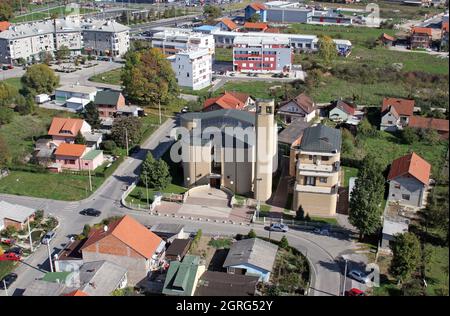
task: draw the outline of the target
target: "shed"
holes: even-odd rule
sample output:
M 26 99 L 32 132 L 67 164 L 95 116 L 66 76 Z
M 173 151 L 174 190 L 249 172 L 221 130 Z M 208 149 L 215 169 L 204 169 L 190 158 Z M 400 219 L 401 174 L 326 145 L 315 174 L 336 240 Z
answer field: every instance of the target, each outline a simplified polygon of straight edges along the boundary
M 180 261 L 186 254 L 190 247 L 191 243 L 191 239 L 174 239 L 166 251 L 165 256 L 167 260 L 174 261 Z

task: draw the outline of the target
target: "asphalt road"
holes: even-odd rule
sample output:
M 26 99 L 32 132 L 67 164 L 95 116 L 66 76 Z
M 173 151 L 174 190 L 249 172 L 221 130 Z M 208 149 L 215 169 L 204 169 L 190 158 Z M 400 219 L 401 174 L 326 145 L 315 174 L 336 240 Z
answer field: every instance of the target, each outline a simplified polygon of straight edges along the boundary
M 220 223 L 194 221 L 176 218 L 152 216 L 144 212 L 130 210 L 121 206 L 120 199 L 124 189 L 136 179 L 139 167 L 148 150 L 152 152 L 155 157 L 159 157 L 172 144 L 168 136 L 171 130 L 176 124 L 175 120 L 169 119 L 141 146 L 141 150 L 134 156 L 127 158 L 114 173 L 92 196 L 84 200 L 76 202 L 67 202 L 0 194 L 0 198 L 9 202 L 20 204 L 35 208 L 44 209 L 45 213 L 54 215 L 59 219 L 60 225 L 57 231 L 55 239 L 51 242 L 51 250 L 52 254 L 58 253 L 68 241 L 72 234 L 79 234 L 85 224 L 94 224 L 104 218 L 115 215 L 131 214 L 143 224 L 148 225 L 160 222 L 168 222 L 183 223 L 188 231 L 195 231 L 200 228 L 207 234 L 233 235 L 237 233 L 247 234 L 251 227 L 259 234 L 268 236 L 268 232 L 260 225 L 245 226 Z M 291 230 L 287 235 L 290 244 L 306 255 L 312 267 L 312 279 L 310 295 L 339 295 L 341 290 L 342 276 L 341 267 L 335 259 L 342 253 L 347 252 L 356 245 L 350 240 L 333 237 L 321 236 L 303 231 Z M 20 276 L 9 290 L 9 295 L 20 295 L 27 286 L 34 280 L 43 276 L 45 272 L 49 270 L 48 251 L 46 246 L 42 245 L 32 256 L 19 265 L 15 272 Z M 90 207 L 102 210 L 101 218 L 95 218 L 79 215 L 79 211 Z M 271 238 L 277 239 L 281 238 L 282 234 L 273 232 Z

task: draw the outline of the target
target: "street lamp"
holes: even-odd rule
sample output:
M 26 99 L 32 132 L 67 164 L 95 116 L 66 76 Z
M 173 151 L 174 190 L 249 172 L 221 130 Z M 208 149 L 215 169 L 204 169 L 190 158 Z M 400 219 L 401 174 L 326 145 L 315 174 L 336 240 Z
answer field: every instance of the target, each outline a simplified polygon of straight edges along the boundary
M 258 182 L 263 180 L 261 179 L 263 178 L 256 178 L 256 182 L 257 186 L 255 189 L 256 196 L 257 202 L 256 210 L 257 218 L 259 218 L 260 207 L 259 192 L 259 186 Z
M 52 259 L 51 257 L 50 244 L 50 240 L 48 240 L 47 243 L 48 255 L 50 266 L 50 272 L 54 272 L 53 267 Z
M 347 273 L 347 267 L 348 259 L 344 254 L 342 257 L 345 261 L 344 278 L 344 282 L 342 288 L 342 296 L 346 295 L 345 294 L 346 283 Z

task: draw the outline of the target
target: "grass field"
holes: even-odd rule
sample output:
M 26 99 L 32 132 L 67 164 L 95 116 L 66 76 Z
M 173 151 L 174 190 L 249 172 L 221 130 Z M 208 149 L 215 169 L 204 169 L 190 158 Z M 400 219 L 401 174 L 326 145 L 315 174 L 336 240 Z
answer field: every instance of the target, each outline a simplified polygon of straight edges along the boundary
M 218 94 L 227 91 L 233 91 L 247 93 L 257 98 L 272 98 L 275 96 L 271 92 L 271 88 L 276 87 L 283 88 L 283 83 L 260 81 L 229 81 L 214 94 Z M 281 93 L 278 88 L 275 95 L 277 97 L 281 95 Z
M 141 203 L 139 204 L 144 205 L 147 203 L 147 191 L 145 187 L 140 186 L 136 186 L 136 188 L 130 193 L 126 199 L 126 201 L 135 204 Z M 164 193 L 171 193 L 180 194 L 186 192 L 187 190 L 186 188 L 173 184 L 169 184 L 166 188 L 161 190 L 151 189 L 149 187 L 148 193 L 149 197 L 149 201 L 150 205 L 153 202 L 155 193 L 159 192 Z
M 344 172 L 344 187 L 348 187 L 349 185 L 349 179 L 352 177 L 356 177 L 358 172 L 358 169 L 356 168 L 344 166 L 342 166 L 342 168 Z
M 228 48 L 215 48 L 215 60 L 217 61 L 228 62 L 232 62 L 233 58 L 233 56 L 232 49 Z
M 13 23 L 18 23 L 35 21 L 50 18 L 54 13 L 59 17 L 75 14 L 79 13 L 72 10 L 66 10 L 64 6 L 59 7 L 51 8 L 48 10 L 31 13 L 31 12 L 24 15 L 14 17 L 11 21 Z M 79 14 L 84 14 L 90 13 L 97 12 L 99 11 L 96 9 L 84 8 L 80 8 Z
M 449 253 L 449 248 L 436 246 L 430 244 L 426 244 L 425 248 L 431 250 L 431 258 L 430 263 L 426 270 L 426 278 L 428 286 L 427 285 L 426 291 L 427 295 L 438 295 L 436 296 L 448 295 L 449 269 L 448 271 Z M 446 288 L 447 293 L 444 292 Z
M 113 70 L 98 74 L 93 76 L 89 78 L 89 81 L 97 82 L 101 83 L 117 85 L 121 85 L 122 83 L 120 76 L 121 76 L 121 68 L 119 68 Z
M 19 90 L 22 88 L 21 78 L 19 77 L 15 78 L 9 78 L 5 80 L 1 80 L 4 81 L 6 83 L 11 84 L 9 85 L 13 86 Z

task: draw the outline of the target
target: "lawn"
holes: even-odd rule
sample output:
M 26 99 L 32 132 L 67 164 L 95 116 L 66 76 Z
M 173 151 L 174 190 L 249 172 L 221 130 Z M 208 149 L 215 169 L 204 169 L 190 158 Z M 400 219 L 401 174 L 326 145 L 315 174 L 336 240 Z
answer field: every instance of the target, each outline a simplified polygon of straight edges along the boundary
M 37 12 L 32 13 L 32 12 L 22 15 L 14 17 L 11 21 L 13 23 L 18 23 L 35 21 L 49 18 L 53 15 L 51 14 L 55 14 L 59 17 L 57 18 L 69 15 L 78 14 L 74 9 L 70 10 L 65 10 L 64 6 L 52 8 L 48 10 Z M 98 10 L 96 9 L 84 8 L 80 8 L 79 14 L 85 14 L 89 13 L 98 12 Z
M 356 177 L 358 172 L 358 169 L 356 168 L 344 166 L 342 168 L 344 172 L 344 187 L 348 187 L 349 185 L 349 179 L 352 177 Z
M 118 68 L 112 70 L 95 75 L 89 78 L 89 81 L 97 82 L 102 83 L 116 85 L 121 85 L 122 81 L 120 77 L 122 68 Z
M 89 190 L 89 180 L 87 176 L 64 174 L 40 173 L 36 173 L 20 171 L 12 171 L 10 175 L 0 180 L 0 192 L 2 193 L 52 199 L 59 200 L 74 201 L 83 199 L 87 197 L 92 193 Z M 104 182 L 105 178 L 102 177 L 92 177 L 93 192 Z
M 215 48 L 215 61 L 222 62 L 232 62 L 233 60 L 233 50 L 230 48 Z
M 437 296 L 448 295 L 449 277 L 449 264 L 448 266 L 449 258 L 449 248 L 436 246 L 429 244 L 425 244 L 425 248 L 431 250 L 431 256 L 430 263 L 426 269 L 426 280 L 428 285 L 426 289 L 427 295 Z M 447 292 L 445 294 L 445 288 Z
M 9 78 L 5 80 L 1 80 L 3 81 L 18 89 L 19 91 L 22 87 L 21 78 L 19 77 L 15 78 Z
M 219 94 L 225 91 L 234 91 L 239 92 L 246 93 L 256 98 L 273 98 L 274 96 L 271 92 L 271 88 L 276 88 L 274 87 L 282 88 L 283 84 L 282 83 L 262 81 L 244 81 L 238 80 L 240 81 L 230 81 L 226 83 L 223 87 L 218 90 L 215 94 Z M 281 93 L 280 89 L 276 89 L 275 96 L 277 97 L 281 97 L 282 93 Z
M 136 186 L 136 188 L 130 193 L 126 199 L 126 201 L 135 204 L 141 203 L 139 204 L 145 205 L 147 202 L 146 190 L 145 186 Z M 150 204 L 154 201 L 154 196 L 157 192 L 181 194 L 188 190 L 184 187 L 173 184 L 169 184 L 165 189 L 160 190 L 149 188 L 148 192 L 149 196 L 149 202 Z

